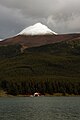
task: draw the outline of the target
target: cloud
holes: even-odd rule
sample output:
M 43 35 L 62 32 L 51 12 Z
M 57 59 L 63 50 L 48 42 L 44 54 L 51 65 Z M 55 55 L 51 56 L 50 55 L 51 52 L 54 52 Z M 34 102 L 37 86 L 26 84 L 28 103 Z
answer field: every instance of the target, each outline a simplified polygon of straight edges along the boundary
M 80 23 L 79 25 L 80 19 L 80 0 L 46 0 L 21 0 L 23 1 L 17 0 L 0 0 L 0 37 L 6 37 L 11 36 L 18 33 L 19 32 L 26 27 L 28 27 L 28 26 L 36 23 L 37 22 L 41 22 L 46 25 L 54 31 L 60 33 L 78 32 L 80 32 Z

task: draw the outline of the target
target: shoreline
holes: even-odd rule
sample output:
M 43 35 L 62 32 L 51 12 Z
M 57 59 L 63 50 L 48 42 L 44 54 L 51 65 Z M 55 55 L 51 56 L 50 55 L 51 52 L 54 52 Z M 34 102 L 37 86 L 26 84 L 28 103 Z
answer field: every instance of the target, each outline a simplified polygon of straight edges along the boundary
M 42 94 L 38 97 L 43 97 L 41 96 L 48 97 L 80 97 L 80 95 L 70 94 L 64 93 L 66 94 L 60 93 L 53 93 L 52 95 L 50 94 L 45 93 L 47 94 L 43 95 Z M 22 94 L 16 95 L 14 95 L 8 94 L 6 92 L 0 93 L 0 97 L 36 97 L 31 94 L 25 95 L 27 94 L 23 95 Z

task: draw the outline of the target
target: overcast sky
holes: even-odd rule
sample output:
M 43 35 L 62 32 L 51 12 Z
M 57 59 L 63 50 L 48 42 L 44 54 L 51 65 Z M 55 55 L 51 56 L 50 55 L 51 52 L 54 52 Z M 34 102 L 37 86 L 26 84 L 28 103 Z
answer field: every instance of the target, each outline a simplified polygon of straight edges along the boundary
M 12 36 L 18 33 L 24 29 L 25 28 L 38 22 L 42 22 L 40 23 L 47 25 L 49 28 L 58 33 L 69 33 L 80 32 L 80 0 L 0 0 L 0 38 L 4 38 Z

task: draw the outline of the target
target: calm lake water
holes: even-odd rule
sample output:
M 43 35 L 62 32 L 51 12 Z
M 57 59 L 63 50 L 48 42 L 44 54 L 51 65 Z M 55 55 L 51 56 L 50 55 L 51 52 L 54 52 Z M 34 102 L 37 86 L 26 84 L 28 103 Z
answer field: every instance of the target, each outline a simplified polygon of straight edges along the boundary
M 80 120 L 80 97 L 11 97 L 13 98 L 8 97 L 4 97 L 2 98 L 1 96 L 0 101 L 0 120 Z

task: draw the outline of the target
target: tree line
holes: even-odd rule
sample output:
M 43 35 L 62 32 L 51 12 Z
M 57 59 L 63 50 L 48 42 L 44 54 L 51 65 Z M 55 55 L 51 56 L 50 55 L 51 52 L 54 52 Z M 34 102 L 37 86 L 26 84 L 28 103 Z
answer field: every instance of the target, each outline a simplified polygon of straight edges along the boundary
M 71 80 L 66 81 L 64 80 L 57 80 L 51 79 L 53 80 L 47 79 L 43 80 L 39 80 L 33 79 L 35 80 L 31 79 L 33 80 L 29 79 L 31 80 L 27 79 L 29 80 L 15 81 L 10 81 L 4 80 L 0 81 L 0 88 L 4 90 L 5 91 L 7 91 L 7 94 L 17 95 L 21 94 L 22 95 L 27 95 L 34 94 L 36 92 L 41 92 L 39 93 L 46 95 L 44 94 L 49 94 L 53 95 L 55 93 L 62 93 L 64 96 L 67 92 L 67 94 L 71 94 L 80 95 L 80 81 L 74 81 L 74 82 Z

